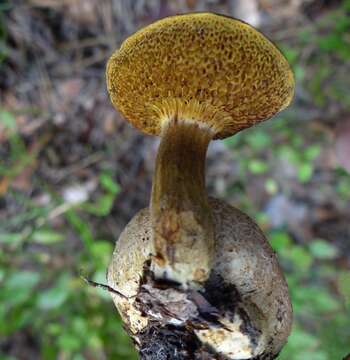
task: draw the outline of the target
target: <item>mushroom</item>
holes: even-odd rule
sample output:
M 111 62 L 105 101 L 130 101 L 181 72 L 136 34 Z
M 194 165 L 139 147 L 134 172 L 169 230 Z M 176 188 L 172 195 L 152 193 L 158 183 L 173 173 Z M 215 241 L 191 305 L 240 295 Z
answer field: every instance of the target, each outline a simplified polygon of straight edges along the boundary
M 115 290 L 111 294 L 127 330 L 133 339 L 143 359 L 274 359 L 285 344 L 291 329 L 292 311 L 287 285 L 274 253 L 261 230 L 247 215 L 220 200 L 208 198 L 205 188 L 205 160 L 208 144 L 213 139 L 222 139 L 269 118 L 289 105 L 294 91 L 294 80 L 289 64 L 277 48 L 259 32 L 247 24 L 229 17 L 210 13 L 197 13 L 174 16 L 162 19 L 131 35 L 109 59 L 106 73 L 108 89 L 112 103 L 135 127 L 147 134 L 159 135 L 161 140 L 157 156 L 150 206 L 140 211 L 127 225 L 116 244 L 107 275 L 108 285 Z

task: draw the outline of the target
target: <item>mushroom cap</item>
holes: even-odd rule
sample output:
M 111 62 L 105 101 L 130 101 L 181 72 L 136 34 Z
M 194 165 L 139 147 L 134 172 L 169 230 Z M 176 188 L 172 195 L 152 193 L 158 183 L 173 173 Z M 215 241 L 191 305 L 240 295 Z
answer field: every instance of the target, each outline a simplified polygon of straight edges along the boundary
M 294 92 L 294 78 L 288 62 L 277 48 L 262 34 L 246 23 L 226 16 L 209 13 L 195 13 L 164 18 L 138 31 L 125 40 L 121 46 L 108 61 L 106 74 L 108 90 L 113 104 L 135 127 L 148 134 L 159 135 L 163 122 L 173 117 L 180 117 L 186 120 L 202 122 L 214 130 L 214 138 L 224 138 L 265 119 L 269 118 L 289 105 Z

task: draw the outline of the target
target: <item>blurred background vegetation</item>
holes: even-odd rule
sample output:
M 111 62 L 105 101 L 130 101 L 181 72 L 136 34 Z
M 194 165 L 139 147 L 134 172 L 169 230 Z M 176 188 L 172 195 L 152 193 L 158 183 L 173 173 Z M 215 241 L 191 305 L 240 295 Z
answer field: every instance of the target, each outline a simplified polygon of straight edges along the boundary
M 105 282 L 105 273 L 115 242 L 124 226 L 136 212 L 148 204 L 157 139 L 139 134 L 112 109 L 106 93 L 104 69 L 107 58 L 128 34 L 158 18 L 177 13 L 208 10 L 241 18 L 259 28 L 279 46 L 293 66 L 297 83 L 295 100 L 289 108 L 273 120 L 220 142 L 213 142 L 209 150 L 207 168 L 210 194 L 224 199 L 256 219 L 267 234 L 285 271 L 293 302 L 295 320 L 292 334 L 278 360 L 342 360 L 350 351 L 350 41 L 350 0 L 179 0 L 175 1 L 157 0 L 27 0 L 29 1 L 0 1 L 0 360 L 63 359 L 137 359 L 108 293 L 88 286 L 78 277 L 81 271 L 95 281 Z

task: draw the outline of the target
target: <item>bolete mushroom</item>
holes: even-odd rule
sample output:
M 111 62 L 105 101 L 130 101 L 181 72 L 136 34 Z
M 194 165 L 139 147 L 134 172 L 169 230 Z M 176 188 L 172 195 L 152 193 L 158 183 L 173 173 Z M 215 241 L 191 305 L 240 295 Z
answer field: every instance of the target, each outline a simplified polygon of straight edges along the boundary
M 112 295 L 119 312 L 143 359 L 274 359 L 284 345 L 290 332 L 292 320 L 292 310 L 287 286 L 275 255 L 262 232 L 248 216 L 220 200 L 208 198 L 205 189 L 205 158 L 209 140 L 224 138 L 269 118 L 286 107 L 291 101 L 294 90 L 294 80 L 289 64 L 277 48 L 259 32 L 247 24 L 229 17 L 208 13 L 195 13 L 164 18 L 131 35 L 110 58 L 107 67 L 107 84 L 112 103 L 135 127 L 148 134 L 160 135 L 161 141 L 158 152 L 149 208 L 140 211 L 128 224 L 117 242 L 107 274 L 108 285 L 116 290 Z

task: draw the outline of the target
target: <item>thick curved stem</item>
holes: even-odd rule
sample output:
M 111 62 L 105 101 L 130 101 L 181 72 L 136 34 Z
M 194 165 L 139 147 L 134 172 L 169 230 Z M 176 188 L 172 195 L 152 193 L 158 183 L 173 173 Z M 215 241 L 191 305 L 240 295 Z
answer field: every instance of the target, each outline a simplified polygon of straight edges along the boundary
M 163 126 L 160 144 L 157 157 L 151 197 L 151 212 L 155 253 L 153 264 L 155 273 L 157 277 L 169 279 L 178 282 L 184 286 L 193 282 L 202 283 L 208 278 L 214 254 L 214 243 L 212 219 L 205 188 L 205 160 L 207 148 L 212 136 L 211 131 L 193 122 L 175 118 L 170 120 Z

